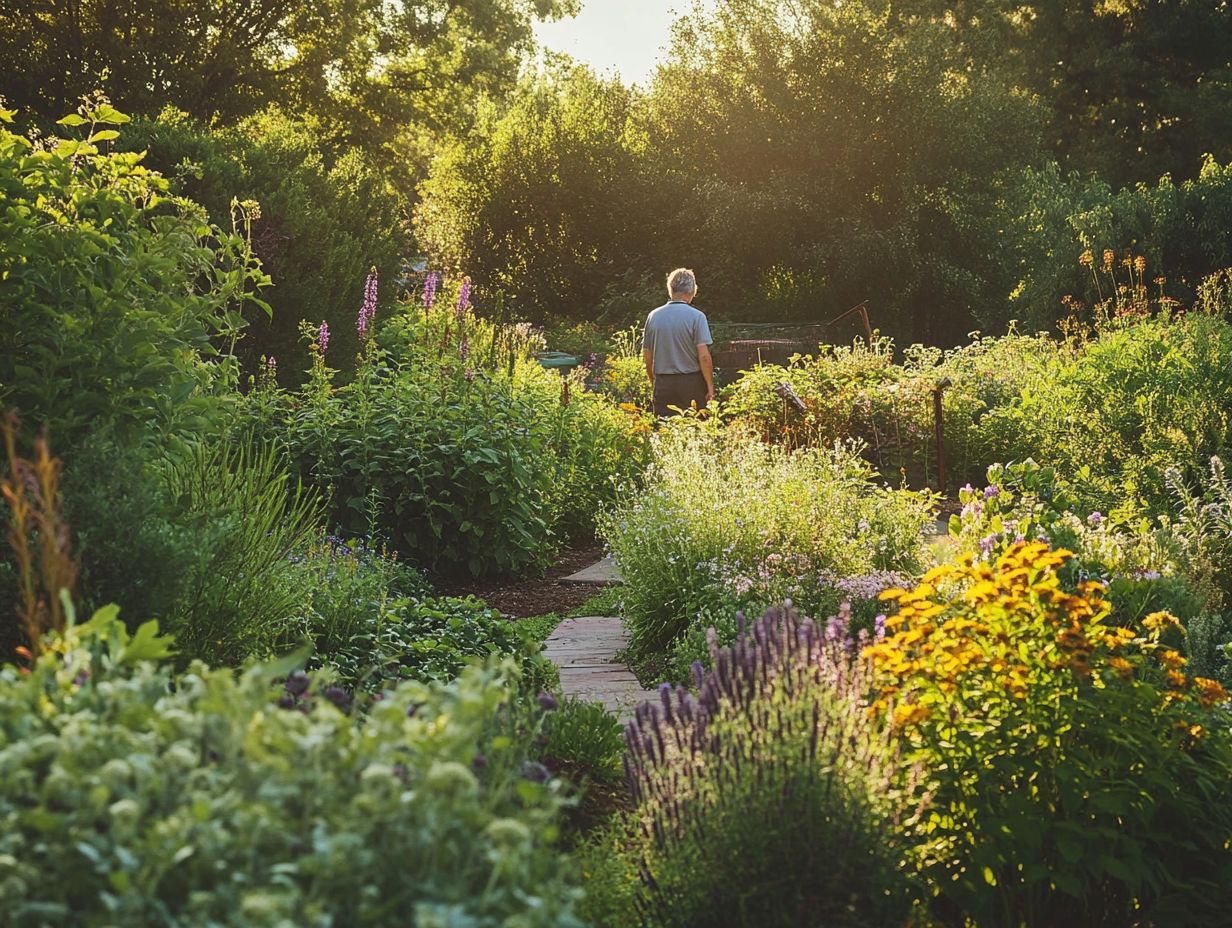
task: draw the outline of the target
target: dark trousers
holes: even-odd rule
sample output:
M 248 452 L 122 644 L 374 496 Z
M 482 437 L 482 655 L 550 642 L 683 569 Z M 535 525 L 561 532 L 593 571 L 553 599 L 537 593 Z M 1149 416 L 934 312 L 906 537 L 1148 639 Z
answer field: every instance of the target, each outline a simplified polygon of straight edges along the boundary
M 676 407 L 687 409 L 694 404 L 700 409 L 706 407 L 706 382 L 702 373 L 699 371 L 685 374 L 657 374 L 654 381 L 653 402 L 655 416 L 665 417 L 677 414 L 668 407 Z

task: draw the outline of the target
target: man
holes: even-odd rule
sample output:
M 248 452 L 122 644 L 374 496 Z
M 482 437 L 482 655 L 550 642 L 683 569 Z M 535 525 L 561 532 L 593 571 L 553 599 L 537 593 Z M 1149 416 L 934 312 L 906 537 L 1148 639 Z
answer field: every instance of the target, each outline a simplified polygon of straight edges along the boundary
M 713 362 L 709 348 L 712 340 L 707 320 L 703 313 L 690 305 L 697 294 L 696 276 L 691 269 L 680 268 L 668 274 L 667 285 L 670 301 L 648 314 L 643 342 L 643 355 L 647 372 L 652 384 L 654 412 L 659 417 L 674 415 L 673 407 L 687 409 L 694 404 L 703 409 L 714 397 Z

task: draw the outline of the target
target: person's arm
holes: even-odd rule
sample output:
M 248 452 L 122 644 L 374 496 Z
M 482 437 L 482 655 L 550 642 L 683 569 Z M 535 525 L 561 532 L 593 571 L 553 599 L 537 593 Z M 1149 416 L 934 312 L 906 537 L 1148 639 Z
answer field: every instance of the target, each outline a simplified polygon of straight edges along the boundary
M 645 365 L 646 371 L 652 387 L 653 388 L 655 381 L 655 376 L 653 360 L 653 352 L 649 347 L 643 348 L 643 358 Z
M 706 383 L 707 389 L 706 399 L 707 403 L 711 402 L 714 398 L 713 369 L 713 361 L 711 353 L 707 344 L 699 344 L 697 347 L 699 364 Z

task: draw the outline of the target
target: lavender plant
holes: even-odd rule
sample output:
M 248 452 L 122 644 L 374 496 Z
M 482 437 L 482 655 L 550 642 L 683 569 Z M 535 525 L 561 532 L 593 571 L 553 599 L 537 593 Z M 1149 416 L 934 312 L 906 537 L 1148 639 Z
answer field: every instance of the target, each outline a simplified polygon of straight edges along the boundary
M 887 733 L 868 712 L 869 669 L 857 652 L 865 631 L 853 638 L 839 616 L 820 626 L 786 606 L 769 610 L 729 648 L 714 647 L 712 672 L 695 667 L 696 696 L 664 683 L 658 703 L 644 703 L 626 732 L 626 774 L 635 809 L 625 822 L 628 862 L 640 878 L 631 902 L 640 924 L 662 926 L 883 926 L 904 923 L 911 904 L 898 825 L 908 813 L 894 785 L 899 763 Z

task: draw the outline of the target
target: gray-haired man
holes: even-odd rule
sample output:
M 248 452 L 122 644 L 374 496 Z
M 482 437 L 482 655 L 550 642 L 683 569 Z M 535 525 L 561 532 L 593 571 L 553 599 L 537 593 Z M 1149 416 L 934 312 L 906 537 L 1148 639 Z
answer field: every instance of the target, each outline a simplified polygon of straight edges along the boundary
M 661 417 L 673 415 L 672 407 L 686 409 L 695 404 L 699 408 L 704 408 L 714 396 L 713 363 L 709 348 L 712 340 L 707 320 L 703 313 L 690 305 L 698 292 L 696 278 L 693 270 L 681 268 L 668 274 L 667 283 L 670 302 L 649 312 L 643 342 L 643 355 L 647 372 L 653 387 L 654 413 Z

